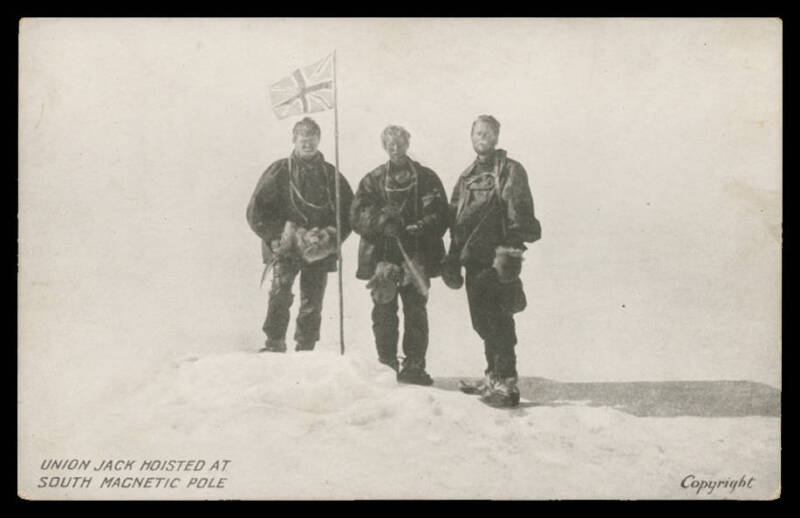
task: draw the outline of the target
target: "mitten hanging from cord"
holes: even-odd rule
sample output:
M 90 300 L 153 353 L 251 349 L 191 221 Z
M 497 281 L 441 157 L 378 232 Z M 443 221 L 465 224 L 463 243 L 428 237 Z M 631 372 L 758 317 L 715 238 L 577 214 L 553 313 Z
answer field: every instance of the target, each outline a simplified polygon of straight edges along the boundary
M 403 271 L 401 267 L 389 262 L 382 261 L 377 264 L 374 274 L 365 287 L 371 290 L 371 294 L 373 301 L 377 304 L 386 304 L 392 301 L 396 297 L 398 284 L 402 281 L 403 275 Z
M 523 250 L 515 248 L 501 246 L 496 248 L 495 252 L 495 256 L 492 267 L 497 271 L 499 282 L 504 284 L 512 282 L 520 277 L 521 269 L 521 264 L 523 260 Z

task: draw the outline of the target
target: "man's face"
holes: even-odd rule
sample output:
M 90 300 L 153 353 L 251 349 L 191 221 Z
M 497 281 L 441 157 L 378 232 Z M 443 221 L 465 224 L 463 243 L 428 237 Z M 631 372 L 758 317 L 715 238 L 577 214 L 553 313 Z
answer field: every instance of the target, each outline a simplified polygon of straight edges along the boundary
M 485 122 L 478 121 L 473 128 L 471 136 L 474 150 L 480 155 L 486 155 L 494 151 L 498 141 L 498 136 L 493 127 Z
M 383 145 L 392 162 L 399 163 L 405 159 L 407 150 L 410 144 L 402 137 L 388 137 L 383 141 Z
M 302 158 L 312 158 L 316 153 L 320 140 L 320 136 L 306 132 L 299 132 L 293 139 L 296 154 Z

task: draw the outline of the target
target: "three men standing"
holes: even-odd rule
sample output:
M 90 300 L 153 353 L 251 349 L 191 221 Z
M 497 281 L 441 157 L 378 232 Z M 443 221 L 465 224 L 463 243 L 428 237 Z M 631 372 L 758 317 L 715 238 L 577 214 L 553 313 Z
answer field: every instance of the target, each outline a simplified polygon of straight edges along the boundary
M 433 381 L 426 371 L 425 357 L 428 345 L 427 290 L 430 278 L 440 275 L 444 246 L 442 238 L 448 226 L 448 206 L 443 186 L 435 172 L 410 159 L 406 153 L 409 146 L 410 134 L 401 126 L 388 126 L 381 134 L 383 146 L 389 157 L 389 161 L 377 167 L 362 179 L 357 190 L 350 212 L 352 228 L 360 235 L 357 278 L 370 281 L 373 292 L 372 324 L 379 361 L 398 371 L 398 381 L 429 386 Z M 398 296 L 402 301 L 404 317 L 403 347 L 404 359 L 401 367 L 397 358 L 399 337 Z
M 484 343 L 487 366 L 482 382 L 461 386 L 465 392 L 481 394 L 483 401 L 496 406 L 513 406 L 519 403 L 515 349 L 517 339 L 513 315 L 525 308 L 526 300 L 519 276 L 525 244 L 539 240 L 541 235 L 525 168 L 497 147 L 500 125 L 494 117 L 481 114 L 473 124 L 470 137 L 477 157 L 458 178 L 449 205 L 438 174 L 407 157 L 410 134 L 400 126 L 387 126 L 380 137 L 390 159 L 363 177 L 354 196 L 345 178 L 340 174 L 342 243 L 353 228 L 360 236 L 357 279 L 368 280 L 374 303 L 371 318 L 379 361 L 396 370 L 399 382 L 428 385 L 434 382 L 424 368 L 428 342 L 427 298 L 431 278 L 441 275 L 446 285 L 456 290 L 463 285 L 462 268 L 466 268 L 466 289 L 472 325 Z M 334 199 L 335 168 L 318 153 L 320 127 L 309 117 L 298 122 L 293 129 L 295 149 L 289 158 L 274 162 L 261 177 L 246 212 L 251 227 L 262 239 L 263 261 L 275 269 L 264 328 L 267 338 L 264 351 L 286 351 L 285 338 L 293 296 L 290 289 L 299 271 L 302 302 L 297 319 L 296 350 L 311 350 L 319 339 L 322 300 L 328 273 L 336 270 L 336 217 Z M 398 360 L 399 323 L 398 298 L 402 300 L 404 319 L 402 367 Z M 442 238 L 449 226 L 451 241 L 446 256 Z
M 335 167 L 326 161 L 318 149 L 321 133 L 319 126 L 313 119 L 306 117 L 294 125 L 293 133 L 294 150 L 288 158 L 277 160 L 263 173 L 254 191 L 247 209 L 247 219 L 251 228 L 262 240 L 262 255 L 265 264 L 273 269 L 273 278 L 269 296 L 268 309 L 263 328 L 267 338 L 263 351 L 282 352 L 286 350 L 285 337 L 290 317 L 289 311 L 294 299 L 292 287 L 299 272 L 301 300 L 296 322 L 296 350 L 313 350 L 320 337 L 321 311 L 328 273 L 336 271 L 336 240 Z M 347 214 L 354 194 L 344 176 L 339 173 L 341 206 L 339 210 L 341 222 L 341 242 L 345 241 L 351 232 Z

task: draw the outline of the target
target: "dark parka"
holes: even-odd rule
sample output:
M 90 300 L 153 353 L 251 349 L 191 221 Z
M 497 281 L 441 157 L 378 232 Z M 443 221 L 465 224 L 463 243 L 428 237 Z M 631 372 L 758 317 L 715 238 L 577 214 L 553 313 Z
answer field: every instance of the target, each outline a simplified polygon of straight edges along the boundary
M 453 190 L 450 206 L 451 228 L 451 241 L 449 255 L 455 256 L 460 264 L 491 265 L 497 247 L 501 245 L 524 249 L 523 243 L 531 243 L 541 238 L 541 226 L 534 214 L 534 206 L 526 171 L 520 163 L 509 158 L 504 150 L 496 150 L 493 159 L 493 175 L 480 174 L 477 159 L 461 174 Z
M 402 213 L 403 225 L 420 224 L 421 233 L 417 236 L 401 234 L 401 243 L 409 255 L 420 260 L 428 277 L 438 277 L 441 272 L 441 262 L 444 256 L 445 250 L 442 238 L 447 229 L 448 219 L 448 206 L 445 191 L 439 178 L 433 171 L 409 159 L 408 166 L 417 182 L 416 188 L 411 190 L 411 196 Z M 385 219 L 384 209 L 389 203 L 385 188 L 391 161 L 378 167 L 366 175 L 359 184 L 351 209 L 350 216 L 352 227 L 360 236 L 357 279 L 368 280 L 374 275 L 377 263 L 383 260 L 398 263 L 398 252 L 394 238 L 383 234 Z
M 293 187 L 302 186 L 299 176 L 298 158 L 293 154 L 288 158 L 278 160 L 271 164 L 262 175 L 253 193 L 246 212 L 248 222 L 251 228 L 262 240 L 262 255 L 265 264 L 271 262 L 274 256 L 269 243 L 280 238 L 287 220 L 309 229 L 314 228 L 336 227 L 335 168 L 332 164 L 326 162 L 320 152 L 315 160 L 324 168 L 327 184 L 327 202 L 323 208 L 314 208 L 303 203 L 301 198 L 304 194 L 301 187 L 297 192 Z M 353 197 L 352 189 L 343 175 L 339 173 L 340 195 L 341 243 L 350 235 L 349 210 Z M 334 254 L 320 261 L 322 266 L 330 272 L 336 271 L 336 255 Z

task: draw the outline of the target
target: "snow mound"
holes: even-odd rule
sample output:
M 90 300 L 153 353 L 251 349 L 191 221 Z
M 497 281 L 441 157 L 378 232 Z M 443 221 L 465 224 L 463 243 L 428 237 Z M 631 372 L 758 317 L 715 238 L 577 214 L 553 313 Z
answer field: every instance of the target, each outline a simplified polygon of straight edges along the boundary
M 387 390 L 396 386 L 394 372 L 376 362 L 328 353 L 289 353 L 285 354 L 265 353 L 257 354 L 240 352 L 205 356 L 201 358 L 191 357 L 176 362 L 153 383 L 142 396 L 163 403 L 191 400 L 201 405 L 223 407 L 234 405 L 268 406 L 320 414 L 341 410 L 359 400 L 378 397 Z

